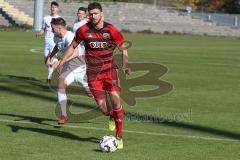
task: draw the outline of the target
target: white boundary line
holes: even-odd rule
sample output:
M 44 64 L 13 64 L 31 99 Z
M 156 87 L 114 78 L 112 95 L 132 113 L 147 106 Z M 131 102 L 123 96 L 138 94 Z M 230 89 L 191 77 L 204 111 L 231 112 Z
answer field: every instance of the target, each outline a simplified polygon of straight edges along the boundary
M 128 133 L 140 134 L 144 135 L 157 136 L 174 137 L 184 138 L 195 139 L 201 140 L 218 141 L 236 142 L 240 142 L 240 140 L 231 139 L 225 138 L 217 138 L 211 137 L 197 136 L 185 135 L 171 134 L 163 133 L 153 132 L 135 131 L 127 130 L 123 130 L 123 132 Z M 106 131 L 110 131 L 107 129 L 95 127 L 90 127 L 74 125 L 62 125 L 48 124 L 51 126 L 59 126 L 69 128 L 79 128 L 89 130 L 95 130 Z M 25 121 L 22 121 L 6 120 L 0 119 L 0 122 L 5 123 L 11 123 L 28 124 L 39 124 L 37 123 Z

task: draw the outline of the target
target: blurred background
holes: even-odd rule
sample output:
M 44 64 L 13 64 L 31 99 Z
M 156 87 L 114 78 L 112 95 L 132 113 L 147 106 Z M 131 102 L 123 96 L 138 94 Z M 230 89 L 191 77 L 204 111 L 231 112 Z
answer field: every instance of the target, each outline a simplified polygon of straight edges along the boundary
M 161 34 L 183 34 L 202 35 L 225 36 L 229 36 L 240 37 L 240 0 L 96 0 L 102 3 L 106 21 L 114 24 L 123 31 L 130 32 L 163 33 Z M 34 22 L 34 6 L 35 0 L 0 0 L 0 26 L 16 26 L 31 29 Z M 60 15 L 67 20 L 68 27 L 72 28 L 77 10 L 80 6 L 87 7 L 88 3 L 94 1 L 72 0 L 56 0 L 60 5 Z M 51 0 L 43 0 L 44 5 L 43 16 L 49 14 Z

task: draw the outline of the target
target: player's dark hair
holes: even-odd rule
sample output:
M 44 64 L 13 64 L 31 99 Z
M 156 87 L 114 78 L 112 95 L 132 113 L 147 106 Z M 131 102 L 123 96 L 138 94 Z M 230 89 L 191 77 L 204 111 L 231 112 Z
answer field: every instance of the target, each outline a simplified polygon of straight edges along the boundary
M 100 3 L 94 2 L 92 4 L 91 2 L 88 6 L 88 11 L 95 9 L 99 9 L 102 13 L 102 7 Z
M 59 5 L 56 1 L 52 1 L 51 3 L 51 7 L 53 5 L 59 7 Z
M 59 17 L 57 18 L 52 18 L 51 23 L 51 25 L 60 25 L 66 27 L 66 22 L 63 18 Z
M 87 10 L 85 7 L 84 7 L 79 7 L 78 11 L 84 11 L 86 14 Z

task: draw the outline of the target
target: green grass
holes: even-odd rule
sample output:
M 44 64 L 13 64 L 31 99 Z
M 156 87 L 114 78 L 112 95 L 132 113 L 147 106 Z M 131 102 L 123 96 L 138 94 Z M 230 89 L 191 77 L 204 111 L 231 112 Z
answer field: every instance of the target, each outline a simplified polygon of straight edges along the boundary
M 98 139 L 107 134 L 115 134 L 106 130 L 107 117 L 103 116 L 93 119 L 69 123 L 64 127 L 56 127 L 56 117 L 55 113 L 56 99 L 56 93 L 46 87 L 45 81 L 47 70 L 43 63 L 43 57 L 41 52 L 43 47 L 43 39 L 36 39 L 32 32 L 14 32 L 0 32 L 0 92 L 0 160 L 27 160 L 33 159 L 37 160 L 84 159 L 114 159 L 157 159 L 177 159 L 181 160 L 204 159 L 239 159 L 240 133 L 239 123 L 240 119 L 239 97 L 240 93 L 240 76 L 239 72 L 240 64 L 240 51 L 239 39 L 190 36 L 175 36 L 132 34 L 127 34 L 125 38 L 134 44 L 129 50 L 130 64 L 140 63 L 147 68 L 146 63 L 155 63 L 163 65 L 168 68 L 168 72 L 163 75 L 160 79 L 173 85 L 173 91 L 160 96 L 136 98 L 136 103 L 133 107 L 126 101 L 122 101 L 126 112 L 141 115 L 148 115 L 168 120 L 159 124 L 137 120 L 133 117 L 126 117 L 124 128 L 124 149 L 111 154 L 101 153 L 98 148 Z M 94 101 L 86 97 L 74 94 L 68 97 L 77 104 L 71 108 L 71 112 L 79 113 L 95 107 Z M 143 84 L 143 86 L 136 86 L 131 89 L 133 95 L 127 95 L 131 97 L 138 91 L 154 88 L 151 84 Z M 146 71 L 137 71 L 126 80 L 144 75 Z M 32 53 L 29 49 L 37 49 L 37 53 Z M 69 125 L 78 126 L 78 128 L 73 128 Z M 156 72 L 162 68 L 154 68 Z M 7 122 L 2 120 L 12 120 Z

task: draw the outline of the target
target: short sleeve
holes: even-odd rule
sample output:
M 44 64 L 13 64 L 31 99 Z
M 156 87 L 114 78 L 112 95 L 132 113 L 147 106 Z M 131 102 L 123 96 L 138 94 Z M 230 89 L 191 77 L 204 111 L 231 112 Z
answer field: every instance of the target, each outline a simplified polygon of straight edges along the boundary
M 67 43 L 67 47 L 70 46 L 70 45 L 72 42 L 74 38 L 74 35 L 71 31 L 70 34 L 67 38 L 66 41 Z
M 124 38 L 120 31 L 116 28 L 113 26 L 111 30 L 112 38 L 116 44 L 117 46 L 121 46 L 124 42 Z

